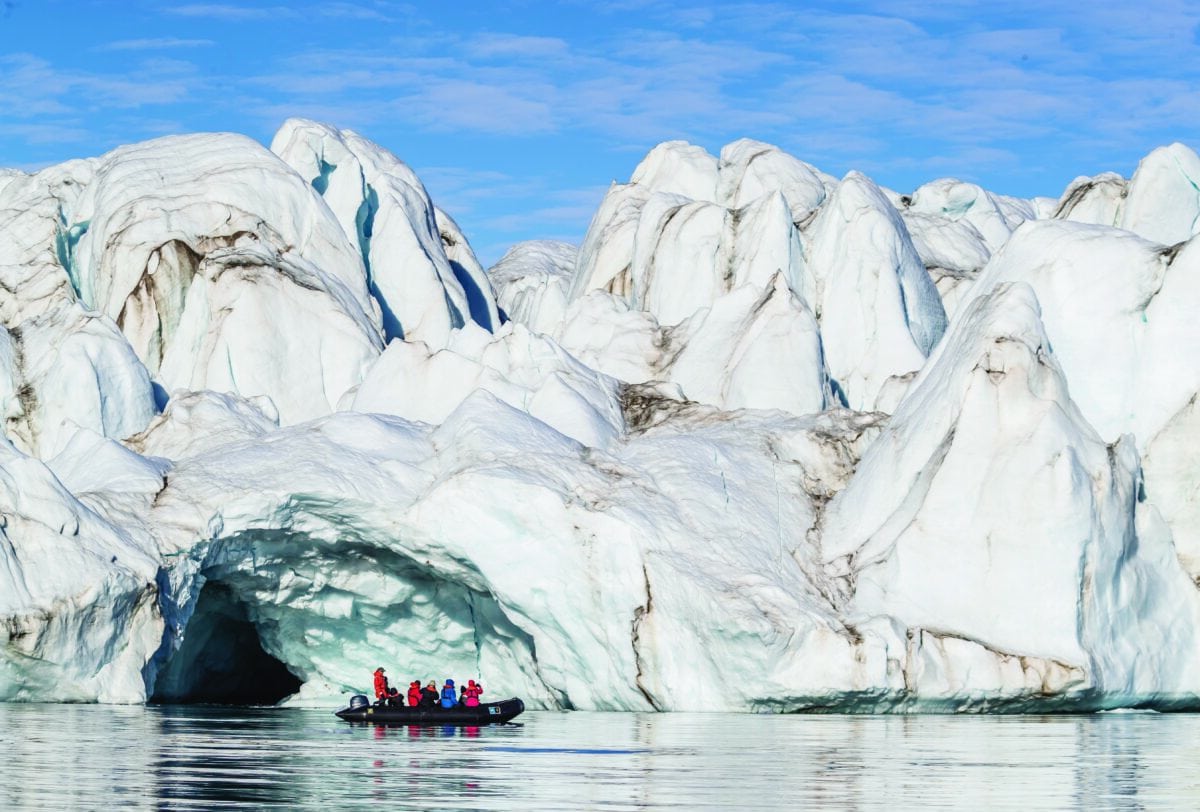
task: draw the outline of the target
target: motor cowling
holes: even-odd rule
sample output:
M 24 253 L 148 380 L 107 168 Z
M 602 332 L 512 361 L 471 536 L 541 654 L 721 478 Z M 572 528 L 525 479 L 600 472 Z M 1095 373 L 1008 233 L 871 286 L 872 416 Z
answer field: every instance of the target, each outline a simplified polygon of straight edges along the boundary
M 366 707 L 370 704 L 367 696 L 361 694 L 352 696 L 350 700 L 350 709 L 354 710 Z

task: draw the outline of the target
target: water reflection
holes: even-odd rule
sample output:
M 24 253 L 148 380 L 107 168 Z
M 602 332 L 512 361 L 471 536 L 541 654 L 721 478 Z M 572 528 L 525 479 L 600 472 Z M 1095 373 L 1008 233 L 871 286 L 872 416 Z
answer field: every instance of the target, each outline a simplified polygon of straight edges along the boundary
M 685 806 L 710 809 L 883 808 L 1116 809 L 1192 806 L 1200 797 L 1200 779 L 1192 768 L 1200 756 L 1200 716 L 1141 714 L 1024 717 L 930 716 L 888 717 L 526 713 L 518 726 L 416 728 L 345 724 L 325 712 L 194 707 L 119 708 L 94 706 L 0 705 L 0 809 L 208 809 L 225 806 L 301 809 L 385 805 L 394 809 L 645 809 Z

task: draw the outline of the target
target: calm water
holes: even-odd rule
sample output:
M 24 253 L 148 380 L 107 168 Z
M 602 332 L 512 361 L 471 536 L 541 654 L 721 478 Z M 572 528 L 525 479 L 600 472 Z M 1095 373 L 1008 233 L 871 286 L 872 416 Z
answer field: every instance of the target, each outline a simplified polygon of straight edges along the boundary
M 0 809 L 209 809 L 229 807 L 307 809 L 646 809 L 686 807 L 716 809 L 903 809 L 907 808 L 1078 809 L 1200 808 L 1200 716 L 1139 714 L 1037 717 L 918 716 L 906 717 L 591 714 L 525 713 L 519 725 L 473 729 L 418 729 L 351 726 L 325 712 L 187 707 L 137 708 L 0 704 Z

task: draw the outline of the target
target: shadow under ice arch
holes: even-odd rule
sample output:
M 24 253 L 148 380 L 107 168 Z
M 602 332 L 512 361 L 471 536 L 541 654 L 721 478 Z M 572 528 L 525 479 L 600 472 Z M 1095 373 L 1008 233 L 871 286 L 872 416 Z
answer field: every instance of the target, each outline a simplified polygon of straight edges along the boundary
M 495 596 L 446 577 L 426 562 L 362 538 L 347 527 L 342 538 L 331 541 L 312 533 L 280 529 L 246 530 L 199 545 L 160 580 L 160 607 L 168 625 L 163 647 L 145 670 L 151 701 L 277 704 L 298 693 L 310 681 L 341 692 L 364 692 L 374 667 L 385 665 L 394 687 L 401 689 L 412 679 L 478 676 L 511 690 L 533 682 L 542 704 L 571 708 L 569 696 L 550 687 L 540 673 L 533 638 L 511 621 Z M 327 576 L 337 571 L 337 586 Z

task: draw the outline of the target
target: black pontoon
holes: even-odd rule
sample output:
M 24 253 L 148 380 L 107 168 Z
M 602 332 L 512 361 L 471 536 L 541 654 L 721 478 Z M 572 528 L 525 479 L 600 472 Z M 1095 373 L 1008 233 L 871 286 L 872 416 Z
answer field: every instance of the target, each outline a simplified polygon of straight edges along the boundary
M 524 711 L 524 702 L 518 698 L 486 703 L 473 707 L 458 705 L 448 708 L 439 707 L 371 705 L 365 696 L 357 695 L 351 698 L 350 706 L 336 712 L 337 716 L 346 721 L 385 724 L 424 726 L 452 725 L 457 726 L 473 726 L 506 723 Z

